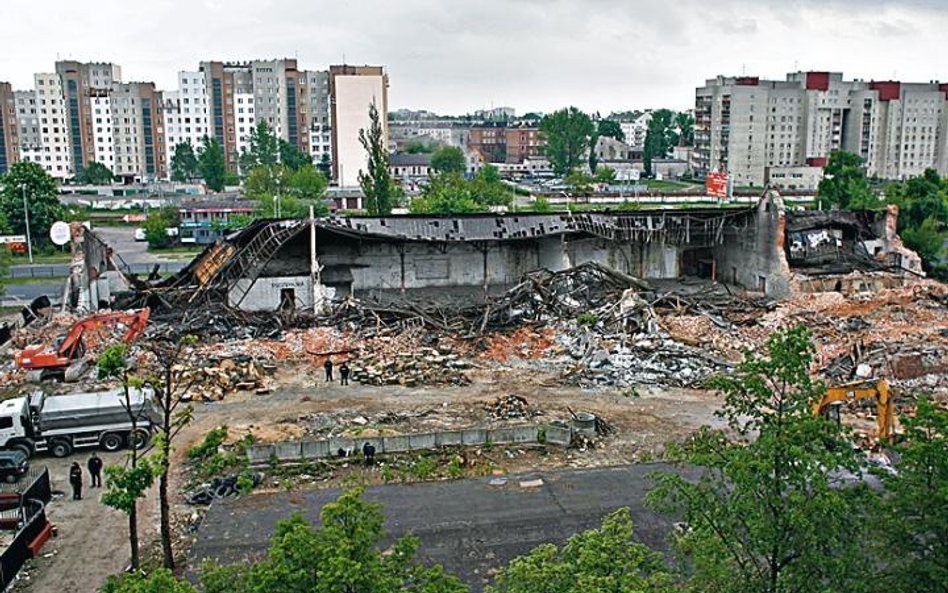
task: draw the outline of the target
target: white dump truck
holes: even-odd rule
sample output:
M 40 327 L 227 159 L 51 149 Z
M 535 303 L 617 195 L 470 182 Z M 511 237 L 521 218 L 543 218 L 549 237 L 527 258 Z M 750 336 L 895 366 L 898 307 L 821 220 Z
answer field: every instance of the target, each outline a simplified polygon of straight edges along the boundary
M 130 406 L 126 406 L 125 396 L 122 388 L 100 392 L 51 395 L 38 391 L 27 397 L 20 397 L 0 402 L 0 449 L 23 451 L 29 455 L 48 450 L 54 457 L 67 457 L 77 448 L 98 447 L 107 451 L 114 451 L 134 445 L 141 448 L 150 440 L 157 418 L 151 390 L 131 389 L 129 393 Z M 135 417 L 134 435 L 129 409 Z

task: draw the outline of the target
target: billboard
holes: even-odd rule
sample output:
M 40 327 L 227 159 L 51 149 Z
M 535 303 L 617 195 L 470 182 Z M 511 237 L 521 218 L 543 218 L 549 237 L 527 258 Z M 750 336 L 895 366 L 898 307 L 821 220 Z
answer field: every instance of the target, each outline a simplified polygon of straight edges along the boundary
M 729 198 L 729 193 L 728 189 L 729 179 L 727 173 L 709 173 L 706 178 L 706 191 L 709 196 L 721 198 Z

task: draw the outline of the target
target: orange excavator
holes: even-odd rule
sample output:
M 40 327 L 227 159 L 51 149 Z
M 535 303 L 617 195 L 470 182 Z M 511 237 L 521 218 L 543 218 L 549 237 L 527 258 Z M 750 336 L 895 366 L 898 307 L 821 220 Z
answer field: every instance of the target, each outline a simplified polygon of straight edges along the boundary
M 883 379 L 874 384 L 870 382 L 856 382 L 827 388 L 820 402 L 813 405 L 812 414 L 828 416 L 832 410 L 837 420 L 839 412 L 838 406 L 842 403 L 865 398 L 877 398 L 877 439 L 892 442 L 895 436 L 895 412 L 893 400 L 888 383 Z
M 82 337 L 88 331 L 116 324 L 126 324 L 127 328 L 122 338 L 123 343 L 131 343 L 143 333 L 148 321 L 150 309 L 145 308 L 137 311 L 111 311 L 96 313 L 78 321 L 70 328 L 66 335 L 57 339 L 53 345 L 40 344 L 28 346 L 16 354 L 15 359 L 17 367 L 29 370 L 27 377 L 29 381 L 40 381 L 48 379 L 75 380 L 77 372 L 82 370 L 82 357 L 85 353 L 85 345 Z

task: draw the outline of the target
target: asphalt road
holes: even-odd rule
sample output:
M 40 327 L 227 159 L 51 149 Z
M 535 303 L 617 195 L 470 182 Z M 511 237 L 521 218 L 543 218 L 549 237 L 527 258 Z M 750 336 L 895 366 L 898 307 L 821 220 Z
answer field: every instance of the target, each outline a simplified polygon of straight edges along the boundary
M 640 464 L 619 467 L 539 473 L 508 477 L 506 485 L 492 487 L 490 478 L 379 486 L 366 490 L 369 498 L 383 503 L 389 540 L 410 532 L 419 538 L 419 560 L 438 563 L 470 584 L 476 591 L 481 589 L 496 568 L 546 542 L 562 543 L 573 533 L 600 526 L 602 518 L 615 509 L 629 507 L 632 513 L 636 538 L 658 549 L 665 549 L 672 520 L 647 510 L 642 502 L 651 485 L 645 474 L 657 470 L 672 470 L 670 466 L 659 464 Z M 208 511 L 193 546 L 189 566 L 199 566 L 203 558 L 231 564 L 263 557 L 276 522 L 297 511 L 316 523 L 322 505 L 337 498 L 339 490 L 320 490 L 258 494 L 215 502 Z M 544 480 L 540 487 L 521 487 L 520 482 L 537 478 Z

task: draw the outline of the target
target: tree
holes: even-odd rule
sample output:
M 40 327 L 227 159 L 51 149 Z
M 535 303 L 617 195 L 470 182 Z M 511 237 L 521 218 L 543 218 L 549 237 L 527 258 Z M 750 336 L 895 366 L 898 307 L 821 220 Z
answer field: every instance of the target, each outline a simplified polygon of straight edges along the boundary
M 358 179 L 365 199 L 365 208 L 370 215 L 383 216 L 388 215 L 396 204 L 398 196 L 398 190 L 391 178 L 389 167 L 389 156 L 387 146 L 385 145 L 382 127 L 376 106 L 374 102 L 369 107 L 370 126 L 369 130 L 359 129 L 359 141 L 367 153 L 368 159 L 367 172 L 360 170 L 358 174 Z
M 404 152 L 410 154 L 422 154 L 433 153 L 438 147 L 438 143 L 433 141 L 428 142 L 418 139 L 414 139 L 407 142 L 404 147 Z
M 593 178 L 584 172 L 575 170 L 569 172 L 564 179 L 564 183 L 569 187 L 570 191 L 573 195 L 585 195 L 591 193 L 592 189 Z
M 314 213 L 321 215 L 328 213 L 328 206 L 323 198 L 328 182 L 312 165 L 306 165 L 297 171 L 293 171 L 282 165 L 258 166 L 251 171 L 244 183 L 244 195 L 257 200 L 256 215 L 263 218 L 299 218 L 307 215 L 310 204 L 314 207 Z
M 685 147 L 694 145 L 694 118 L 690 113 L 684 112 L 677 112 L 674 118 L 674 124 L 678 131 L 679 140 L 677 146 Z
M 460 173 L 446 172 L 432 177 L 422 196 L 412 201 L 409 206 L 411 213 L 437 214 L 465 214 L 488 211 L 492 206 L 507 206 L 513 201 L 513 194 L 500 178 L 497 168 L 487 164 L 472 180 L 465 179 Z
M 434 151 L 431 158 L 431 168 L 438 173 L 456 173 L 463 174 L 466 170 L 466 160 L 463 152 L 461 148 L 453 146 L 441 146 Z
M 159 210 L 152 210 L 143 224 L 145 235 L 149 248 L 154 249 L 164 248 L 170 246 L 174 241 L 173 237 L 169 234 L 169 230 L 178 227 L 180 222 L 180 216 L 179 212 L 176 208 L 170 207 Z
M 113 180 L 113 174 L 111 170 L 103 164 L 96 161 L 89 161 L 83 169 L 77 180 L 81 183 L 93 185 L 102 185 L 111 184 Z
M 942 262 L 944 250 L 943 246 L 948 239 L 948 180 L 942 179 L 934 169 L 927 169 L 923 176 L 912 178 L 903 183 L 892 183 L 886 189 L 886 202 L 899 205 L 898 231 L 907 246 L 920 254 L 927 272 L 935 277 L 948 278 L 948 271 Z
M 619 122 L 611 119 L 602 119 L 597 122 L 597 130 L 598 136 L 610 137 L 620 141 L 625 141 L 625 135 Z
M 245 175 L 258 166 L 272 166 L 280 162 L 281 150 L 280 141 L 272 132 L 266 122 L 261 119 L 251 131 L 248 138 L 248 146 L 244 149 L 239 157 L 239 161 L 241 173 Z
M 198 169 L 202 177 L 209 188 L 216 192 L 223 191 L 225 184 L 226 167 L 223 150 L 220 143 L 217 139 L 205 135 L 202 140 L 202 145 L 198 152 Z
M 614 168 L 606 166 L 599 166 L 595 172 L 595 180 L 600 183 L 605 183 L 610 184 L 615 182 L 617 174 Z
M 24 192 L 27 205 L 31 238 L 34 244 L 45 244 L 48 240 L 49 230 L 53 223 L 63 218 L 64 211 L 59 199 L 59 193 L 56 180 L 47 173 L 41 165 L 33 162 L 21 161 L 12 164 L 6 174 L 0 175 L 0 209 L 8 227 L 14 234 L 26 234 L 26 228 L 24 212 Z
M 544 151 L 556 175 L 563 175 L 578 167 L 585 161 L 587 153 L 591 148 L 590 141 L 595 132 L 595 127 L 589 116 L 575 107 L 569 107 L 545 116 L 540 122 L 541 136 L 545 144 Z
M 323 153 L 319 163 L 314 166 L 323 174 L 325 178 L 329 179 L 331 176 L 331 160 L 328 153 Z
M 328 186 L 328 179 L 310 163 L 291 171 L 288 180 L 288 192 L 299 199 L 304 200 L 322 200 Z
M 197 341 L 196 336 L 190 335 L 179 336 L 166 335 L 149 340 L 147 347 L 151 354 L 152 363 L 146 383 L 154 390 L 154 399 L 160 418 L 158 425 L 159 436 L 157 440 L 157 459 L 152 468 L 159 480 L 160 539 L 162 547 L 164 568 L 173 569 L 175 565 L 172 544 L 169 492 L 168 492 L 172 445 L 179 432 L 191 422 L 193 409 L 185 401 L 198 376 L 193 370 L 200 366 L 194 358 L 192 347 Z
M 281 163 L 292 171 L 296 171 L 304 167 L 312 165 L 312 157 L 298 149 L 296 146 L 285 140 L 279 139 L 279 158 Z
M 813 415 L 810 406 L 821 398 L 824 387 L 811 379 L 808 373 L 815 349 L 804 327 L 775 332 L 767 342 L 765 358 L 748 353 L 735 372 L 714 382 L 726 397 L 720 414 L 736 437 L 704 427 L 684 451 L 684 460 L 703 470 L 695 482 L 676 474 L 655 474 L 656 488 L 648 494 L 647 503 L 657 509 L 682 515 L 688 530 L 677 539 L 676 546 L 684 561 L 683 571 L 690 576 L 690 591 L 781 593 L 792 591 L 861 591 L 867 568 L 874 563 L 863 554 L 873 518 L 868 510 L 873 499 L 870 489 L 860 478 L 860 466 L 851 445 L 844 440 L 845 430 L 836 423 Z
M 542 544 L 527 555 L 514 560 L 496 576 L 494 585 L 487 588 L 487 593 L 522 593 L 543 591 L 549 593 L 579 593 L 605 591 L 647 593 L 672 592 L 674 579 L 667 571 L 661 555 L 633 539 L 633 527 L 629 509 L 625 508 L 613 512 L 605 518 L 600 529 L 594 529 L 572 536 L 560 550 L 555 544 Z
M 880 206 L 880 201 L 870 187 L 863 166 L 863 160 L 858 155 L 843 151 L 833 151 L 830 155 L 824 170 L 824 177 L 818 185 L 818 197 L 844 209 L 874 208 Z
M 653 160 L 666 158 L 670 154 L 672 147 L 678 143 L 678 133 L 673 127 L 674 112 L 667 109 L 660 109 L 653 111 L 648 125 L 643 152 L 643 163 L 646 175 L 651 176 L 653 172 Z
M 127 514 L 128 518 L 130 553 L 130 564 L 133 571 L 140 568 L 137 514 L 137 504 L 154 482 L 155 473 L 154 459 L 139 458 L 139 450 L 144 444 L 144 437 L 138 429 L 138 423 L 145 413 L 144 404 L 137 407 L 132 403 L 130 391 L 132 387 L 141 387 L 141 382 L 130 377 L 127 359 L 127 347 L 123 344 L 108 346 L 97 362 L 99 378 L 118 378 L 122 387 L 122 404 L 128 416 L 131 426 L 128 437 L 130 445 L 129 462 L 127 466 L 110 465 L 105 468 L 106 480 L 106 488 L 101 499 L 104 504 Z
M 255 563 L 224 567 L 207 565 L 201 577 L 205 593 L 254 593 L 266 591 L 293 592 L 374 592 L 465 593 L 468 589 L 456 577 L 445 574 L 440 566 L 428 568 L 416 563 L 417 540 L 410 536 L 398 538 L 385 554 L 378 548 L 384 539 L 382 505 L 366 502 L 362 497 L 362 489 L 344 492 L 336 501 L 324 505 L 320 513 L 321 526 L 313 527 L 297 514 L 278 524 L 265 559 Z
M 879 589 L 896 593 L 933 592 L 948 593 L 948 412 L 938 409 L 928 397 L 918 399 L 915 416 L 901 418 L 904 435 L 903 443 L 895 448 L 901 456 L 892 473 L 880 472 L 886 493 L 879 517 L 884 519 L 881 531 L 883 543 L 881 554 L 887 569 Z
M 181 183 L 188 182 L 198 177 L 198 162 L 192 146 L 189 142 L 180 142 L 175 145 L 170 164 L 172 181 Z
M 188 581 L 175 578 L 172 572 L 166 569 L 158 569 L 147 575 L 140 572 L 135 572 L 117 576 L 113 575 L 108 578 L 101 593 L 197 593 L 197 591 Z

